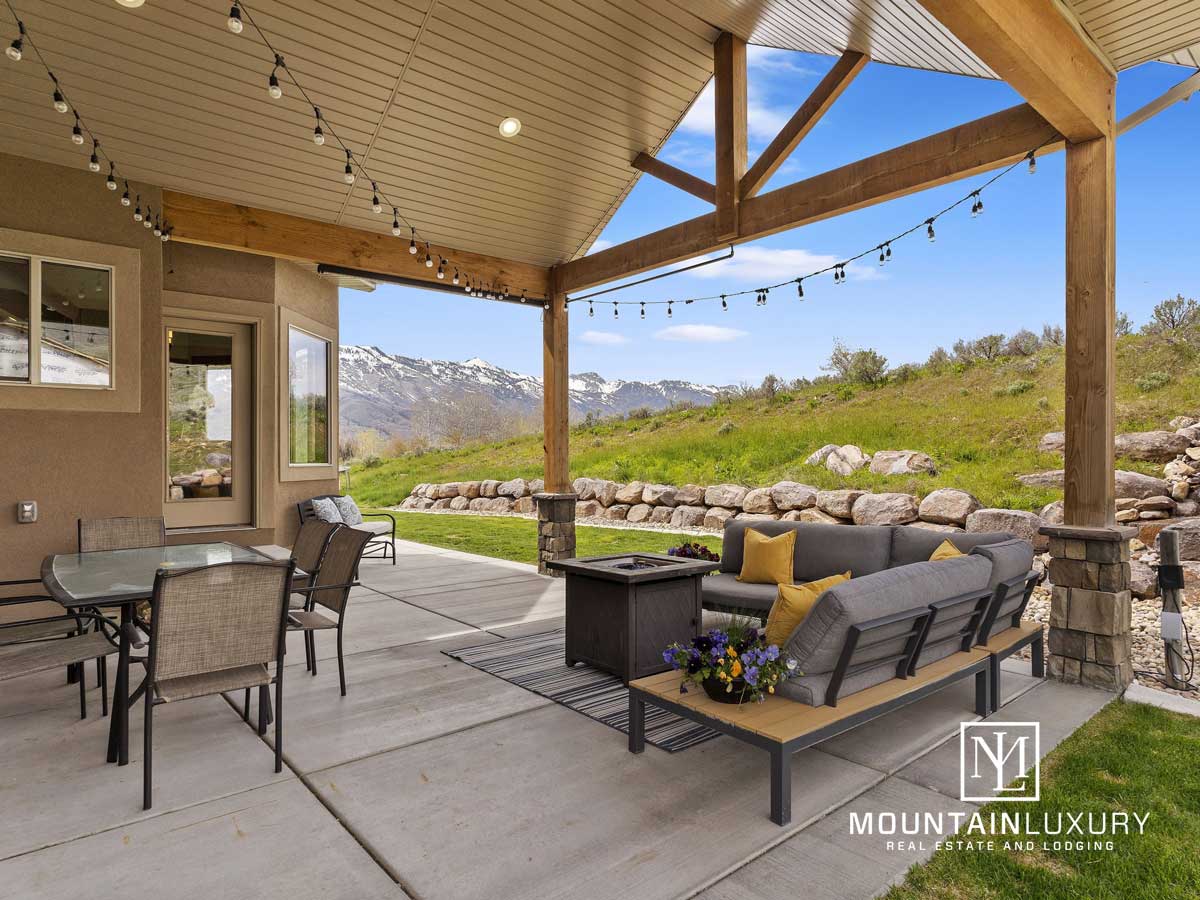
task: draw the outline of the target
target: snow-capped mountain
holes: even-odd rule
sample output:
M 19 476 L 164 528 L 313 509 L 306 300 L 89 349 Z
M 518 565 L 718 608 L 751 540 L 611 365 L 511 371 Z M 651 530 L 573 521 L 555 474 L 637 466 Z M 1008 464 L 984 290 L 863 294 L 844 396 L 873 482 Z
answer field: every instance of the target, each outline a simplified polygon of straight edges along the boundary
M 387 435 L 407 436 L 413 432 L 413 413 L 421 408 L 465 400 L 482 400 L 496 413 L 524 416 L 540 415 L 542 396 L 542 377 L 505 370 L 477 357 L 461 362 L 422 359 L 388 354 L 375 347 L 344 346 L 340 347 L 339 380 L 341 423 L 343 435 L 370 428 Z M 659 410 L 674 402 L 686 401 L 702 405 L 712 403 L 722 388 L 671 380 L 650 383 L 634 381 L 608 380 L 593 372 L 570 376 L 571 415 L 581 417 L 589 412 L 604 415 L 627 412 L 643 406 Z

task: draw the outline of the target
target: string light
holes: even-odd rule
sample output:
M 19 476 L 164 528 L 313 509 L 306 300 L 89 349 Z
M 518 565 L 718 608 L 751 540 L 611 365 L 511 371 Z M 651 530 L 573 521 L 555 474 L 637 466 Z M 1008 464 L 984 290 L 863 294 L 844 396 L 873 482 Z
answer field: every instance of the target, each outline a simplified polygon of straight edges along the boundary
M 277 52 L 275 55 L 274 67 L 269 77 L 268 86 L 268 95 L 273 99 L 280 99 L 282 96 L 282 89 L 277 74 L 279 68 L 286 68 L 283 58 Z
M 619 304 L 614 301 L 613 304 L 613 309 L 614 319 L 619 319 Z
M 457 268 L 454 270 L 454 274 L 452 278 L 452 285 L 459 285 L 460 281 L 459 270 Z
M 240 7 L 238 2 L 234 2 L 229 14 L 227 22 L 227 26 L 230 31 L 235 34 L 241 34 L 243 30 L 244 26 L 242 19 Z
M 24 40 L 26 35 L 25 27 L 22 21 L 18 20 L 18 37 L 12 41 L 5 51 L 8 58 L 16 63 L 22 60 Z
M 151 218 L 152 210 L 148 203 L 143 219 L 143 226 L 148 229 L 153 228 L 153 222 Z
M 424 264 L 426 268 L 431 268 L 433 265 L 433 263 L 431 255 L 429 242 L 426 242 L 425 247 L 425 251 Z
M 931 218 L 926 221 L 927 229 L 927 238 L 930 243 L 936 242 L 936 237 L 933 225 L 935 219 Z
M 129 184 L 126 179 L 124 182 L 124 190 L 120 201 L 122 206 L 129 207 L 131 204 L 129 188 Z
M 645 303 L 642 301 L 640 309 L 640 318 L 644 320 L 646 316 L 645 311 Z M 669 311 L 667 315 L 670 315 Z
M 343 181 L 348 185 L 352 185 L 356 178 L 354 170 L 352 166 L 352 152 L 346 148 L 346 163 L 344 168 Z
M 796 278 L 797 291 L 798 299 L 804 299 L 803 282 L 803 278 Z
M 436 273 L 436 277 L 440 280 L 444 280 L 445 274 L 444 270 L 444 266 L 446 261 L 444 258 L 439 258 L 439 262 Z
M 75 115 L 75 122 L 72 129 L 71 139 L 74 144 L 81 145 L 84 143 L 84 138 L 79 117 L 77 113 Z
M 66 114 L 69 110 L 69 105 L 66 100 L 59 87 L 57 79 L 51 71 L 48 75 L 55 86 L 52 95 L 52 103 L 55 110 L 61 114 Z
M 393 208 L 393 220 L 391 232 L 392 232 L 393 236 L 398 237 L 402 234 L 402 229 L 399 220 L 397 208 Z M 455 282 L 457 285 L 457 280 Z
M 722 310 L 728 312 L 728 306 L 725 295 L 721 295 L 721 302 Z
M 417 251 L 416 237 L 415 228 L 411 228 L 410 244 L 409 245 L 408 251 L 411 255 L 415 255 Z
M 667 317 L 670 318 L 673 316 L 673 301 L 668 301 L 667 308 Z
M 143 219 L 143 215 L 140 204 L 140 194 L 137 195 L 135 210 L 134 209 L 133 218 L 135 222 L 141 222 Z
M 1027 155 L 1028 163 L 1028 173 L 1031 175 L 1036 174 L 1037 169 L 1036 152 L 1035 150 L 1031 150 Z
M 325 138 L 323 130 L 321 126 L 321 113 L 319 107 L 314 107 L 314 114 L 316 121 L 313 134 L 313 143 L 318 146 L 323 146 L 325 142 Z
M 106 181 L 106 188 L 111 191 L 115 191 L 117 189 L 118 185 L 115 175 L 115 165 L 110 160 L 109 165 L 109 172 Z
M 972 217 L 977 217 L 983 212 L 983 202 L 977 191 L 974 195 L 975 199 L 971 208 L 971 213 Z
M 383 208 L 378 195 L 378 191 L 376 183 L 372 181 L 372 189 L 373 193 L 372 200 L 372 211 L 376 214 L 382 214 Z M 398 211 L 394 206 L 393 210 L 395 218 L 398 218 Z
M 594 317 L 594 310 L 593 305 L 589 300 L 588 307 L 588 312 L 589 318 Z
M 93 151 L 91 154 L 88 165 L 89 170 L 97 174 L 101 169 L 99 157 L 99 141 L 93 138 Z

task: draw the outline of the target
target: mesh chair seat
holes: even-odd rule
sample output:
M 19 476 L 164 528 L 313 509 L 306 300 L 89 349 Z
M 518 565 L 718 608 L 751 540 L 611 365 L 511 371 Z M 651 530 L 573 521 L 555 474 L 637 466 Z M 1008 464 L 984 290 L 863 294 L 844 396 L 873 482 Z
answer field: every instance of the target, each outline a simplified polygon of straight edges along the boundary
M 80 636 L 34 644 L 0 655 L 0 681 L 60 668 L 103 657 L 116 652 L 116 649 L 102 633 L 91 632 Z
M 266 665 L 257 664 L 231 668 L 218 671 L 165 679 L 156 682 L 156 696 L 166 703 L 270 684 L 271 679 Z
M 318 612 L 295 611 L 289 613 L 289 622 L 303 630 L 321 630 L 337 628 L 337 623 Z
M 80 520 L 78 525 L 79 552 L 156 547 L 166 545 L 165 520 L 161 517 L 111 517 L 102 519 Z

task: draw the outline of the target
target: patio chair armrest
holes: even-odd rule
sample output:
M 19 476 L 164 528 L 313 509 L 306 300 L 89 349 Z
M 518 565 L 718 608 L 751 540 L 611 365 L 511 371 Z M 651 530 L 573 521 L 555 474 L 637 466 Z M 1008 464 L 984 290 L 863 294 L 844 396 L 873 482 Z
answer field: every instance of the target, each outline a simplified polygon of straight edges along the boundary
M 10 606 L 41 601 L 52 601 L 55 599 L 47 594 L 39 595 L 24 595 L 17 597 L 0 598 L 0 606 Z
M 349 589 L 355 587 L 361 586 L 361 582 L 356 580 L 349 583 L 296 588 L 292 588 L 292 593 L 305 594 L 309 594 L 323 590 L 330 590 Z
M 396 519 L 393 514 L 385 512 L 371 512 L 367 513 L 360 513 L 364 519 L 372 517 L 386 517 L 391 521 L 393 533 L 394 534 L 396 526 Z
M 26 584 L 41 584 L 42 582 L 40 578 L 27 578 L 29 579 L 0 580 L 0 587 L 12 586 Z

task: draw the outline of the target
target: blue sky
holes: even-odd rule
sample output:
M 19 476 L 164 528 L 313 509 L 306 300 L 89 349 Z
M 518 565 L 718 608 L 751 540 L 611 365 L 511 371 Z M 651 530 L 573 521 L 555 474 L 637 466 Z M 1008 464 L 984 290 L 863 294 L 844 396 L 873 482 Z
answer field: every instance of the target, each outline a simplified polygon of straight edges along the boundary
M 835 339 L 880 350 L 892 365 L 924 360 L 934 347 L 964 337 L 1063 322 L 1064 161 L 1060 152 L 1040 160 L 1036 176 L 1018 169 L 985 192 L 985 214 L 973 220 L 966 205 L 938 221 L 936 244 L 917 234 L 894 246 L 893 261 L 883 269 L 864 260 L 839 287 L 827 276 L 806 285 L 803 304 L 789 291 L 781 291 L 762 309 L 751 296 L 731 303 L 727 313 L 717 304 L 677 305 L 669 321 L 663 307 L 648 307 L 645 322 L 628 306 L 615 321 L 610 306 L 598 302 L 592 319 L 583 304 L 571 307 L 571 372 L 595 371 L 609 378 L 655 380 L 669 377 L 714 384 L 757 382 L 770 371 L 787 378 L 817 375 Z M 1157 301 L 1180 292 L 1195 297 L 1200 265 L 1195 219 L 1200 200 L 1195 164 L 1200 138 L 1200 99 L 1180 103 L 1119 139 L 1117 158 L 1117 305 L 1140 325 Z M 870 64 L 765 188 L 794 181 L 1021 102 L 1004 83 Z M 458 360 L 479 356 L 505 368 L 541 374 L 540 321 L 535 310 L 384 284 L 373 294 L 341 291 L 342 343 L 373 344 L 390 353 Z M 734 259 L 613 295 L 614 299 L 647 300 L 727 292 L 778 282 L 856 253 L 926 218 L 989 177 L 965 180 L 740 246 Z M 833 63 L 832 58 L 754 47 L 749 52 L 749 121 L 751 161 Z M 607 246 L 706 212 L 711 206 L 645 175 L 604 231 L 597 246 Z M 659 157 L 711 180 L 713 160 L 711 84 Z M 1122 73 L 1118 86 L 1118 118 L 1190 75 L 1186 69 L 1153 63 Z

